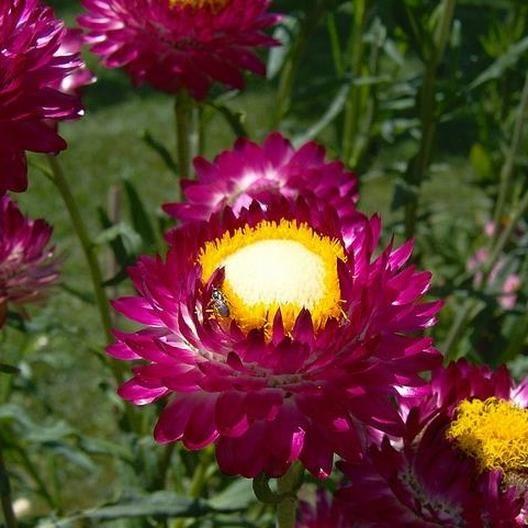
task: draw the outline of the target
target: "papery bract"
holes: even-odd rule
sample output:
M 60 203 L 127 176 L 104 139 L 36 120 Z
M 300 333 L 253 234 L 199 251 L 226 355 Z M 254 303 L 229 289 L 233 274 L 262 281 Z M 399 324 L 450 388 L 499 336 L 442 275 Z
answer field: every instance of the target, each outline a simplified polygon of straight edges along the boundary
M 83 71 L 84 66 L 78 50 L 73 50 L 67 45 L 71 35 L 60 20 L 55 17 L 51 9 L 45 6 L 38 0 L 14 0 L 0 2 L 0 139 L 0 195 L 9 190 L 20 192 L 27 188 L 26 151 L 54 154 L 66 148 L 66 142 L 58 135 L 55 124 L 60 121 L 77 118 L 83 114 L 80 98 L 64 89 L 64 85 L 76 72 Z
M 331 473 L 334 454 L 351 457 L 358 455 L 363 433 L 358 424 L 364 423 L 393 434 L 400 432 L 403 424 L 394 407 L 395 385 L 421 386 L 424 382 L 419 374 L 441 361 L 429 338 L 419 337 L 417 332 L 434 324 L 440 302 L 421 302 L 432 276 L 406 264 L 413 248 L 410 242 L 397 249 L 389 246 L 376 257 L 381 225 L 377 216 L 369 219 L 356 212 L 354 221 L 342 226 L 335 210 L 323 204 L 299 198 L 295 203 L 282 198 L 264 207 L 255 201 L 235 215 L 230 207 L 213 215 L 209 221 L 190 223 L 170 233 L 167 258 L 142 257 L 130 272 L 138 294 L 115 301 L 114 308 L 143 327 L 135 333 L 116 332 L 117 343 L 108 350 L 116 359 L 138 361 L 133 378 L 120 388 L 120 396 L 140 406 L 165 397 L 169 400 L 156 425 L 155 438 L 161 444 L 181 440 L 188 449 L 200 449 L 215 442 L 218 464 L 225 473 L 254 477 L 264 471 L 271 476 L 282 475 L 293 461 L 300 460 L 315 476 L 324 477 Z M 330 291 L 337 289 L 337 305 L 315 303 L 311 310 L 280 298 L 283 294 L 302 295 L 321 279 L 320 275 L 310 276 L 311 264 L 331 263 L 321 284 Z M 235 243 L 239 244 L 211 275 L 204 277 L 201 263 L 208 267 Z M 293 263 L 296 252 L 304 256 L 303 265 L 284 278 L 281 272 Z M 266 312 L 266 301 L 277 296 L 279 309 L 276 313 Z M 263 300 L 259 305 L 243 305 L 255 294 Z M 256 274 L 266 273 L 271 268 L 269 280 L 256 279 Z M 258 252 L 260 247 L 267 247 L 277 258 Z M 320 256 L 311 252 L 310 247 L 323 251 Z M 246 262 L 254 253 L 259 255 L 256 261 Z M 324 305 L 332 308 L 327 314 L 320 307 Z M 290 234 L 298 239 L 285 240 Z M 246 264 L 248 272 L 239 272 Z
M 528 384 L 524 382 L 517 386 L 504 368 L 494 371 L 486 367 L 473 366 L 464 361 L 434 371 L 430 387 L 421 387 L 414 396 L 405 401 L 402 412 L 407 421 L 406 434 L 402 439 L 386 437 L 378 444 L 372 444 L 361 463 L 354 462 L 342 464 L 342 468 L 351 483 L 338 493 L 338 500 L 350 523 L 355 522 L 367 528 L 389 526 L 397 528 L 456 527 L 479 528 L 514 528 L 527 525 L 524 514 L 527 487 L 523 469 L 518 473 L 495 468 L 487 469 L 481 467 L 479 450 L 469 454 L 453 438 L 453 425 L 460 415 L 462 402 L 503 402 L 503 406 L 512 405 L 511 409 L 526 409 L 528 405 Z M 507 442 L 510 431 L 497 431 L 495 435 L 489 435 L 489 440 L 504 438 L 505 453 L 514 453 L 515 445 Z
M 207 94 L 212 83 L 218 82 L 240 90 L 244 85 L 243 70 L 263 75 L 266 67 L 255 54 L 255 48 L 274 46 L 277 42 L 263 32 L 278 21 L 279 16 L 268 12 L 269 0 L 182 1 L 176 0 L 82 0 L 86 11 L 79 19 L 79 23 L 88 31 L 86 39 L 94 53 L 102 57 L 104 65 L 109 68 L 123 68 L 136 84 L 147 83 L 160 90 L 174 94 L 184 87 L 197 99 L 203 99 Z
M 7 306 L 11 304 L 18 305 L 39 301 L 45 297 L 49 289 L 58 279 L 58 261 L 54 255 L 55 251 L 49 243 L 52 232 L 52 228 L 42 219 L 32 220 L 23 216 L 16 204 L 9 197 L 5 196 L 0 199 L 0 308 L 2 323 L 5 316 Z
M 223 152 L 211 163 L 202 158 L 197 158 L 194 163 L 197 176 L 197 180 L 187 180 L 183 182 L 183 191 L 186 198 L 185 202 L 164 205 L 164 209 L 170 215 L 183 221 L 207 220 L 212 213 L 220 211 L 226 206 L 230 206 L 236 214 L 254 200 L 264 204 L 280 195 L 295 199 L 300 195 L 310 194 L 334 207 L 339 214 L 341 222 L 354 221 L 355 206 L 359 198 L 357 177 L 337 161 L 326 161 L 324 148 L 313 142 L 307 143 L 298 149 L 294 149 L 290 142 L 279 133 L 273 133 L 268 136 L 261 146 L 246 139 L 239 139 L 233 150 Z

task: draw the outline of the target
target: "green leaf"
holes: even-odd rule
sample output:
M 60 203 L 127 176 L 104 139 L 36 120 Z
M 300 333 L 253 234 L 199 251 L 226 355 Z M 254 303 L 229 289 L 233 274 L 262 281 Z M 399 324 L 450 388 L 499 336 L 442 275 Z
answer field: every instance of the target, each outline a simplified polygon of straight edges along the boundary
M 268 56 L 267 69 L 267 79 L 270 80 L 274 78 L 281 70 L 287 58 L 299 27 L 299 22 L 296 17 L 285 15 L 282 19 L 282 23 L 276 27 L 273 36 L 282 45 L 271 48 Z
M 237 479 L 229 486 L 219 494 L 208 501 L 211 506 L 216 509 L 227 510 L 245 510 L 251 503 L 255 501 L 255 497 L 253 491 L 251 481 L 247 479 Z
M 149 248 L 155 247 L 156 243 L 156 235 L 143 202 L 133 184 L 128 180 L 124 180 L 123 183 L 128 200 L 130 213 L 134 230 L 140 235 L 145 245 Z
M 124 232 L 117 233 L 115 238 L 113 238 L 106 236 L 107 240 L 106 240 L 110 245 L 115 259 L 121 266 L 125 266 L 129 264 L 130 258 L 123 238 Z M 97 211 L 102 229 L 107 230 L 111 229 L 114 225 L 104 208 L 98 206 Z M 137 234 L 131 228 L 130 230 L 132 234 L 133 232 L 135 237 L 139 238 Z M 130 236 L 130 232 L 126 234 Z M 138 246 L 139 248 L 140 242 Z
M 528 51 L 528 37 L 526 37 L 521 40 L 510 47 L 505 54 L 502 55 L 487 68 L 469 85 L 468 90 L 472 90 L 491 80 L 500 78 L 507 69 L 515 65 L 522 56 L 522 55 Z
M 130 449 L 126 447 L 126 445 L 122 443 L 116 443 L 106 440 L 91 437 L 87 437 L 81 434 L 78 438 L 79 447 L 84 451 L 91 454 L 104 455 L 115 457 L 117 457 L 128 462 L 133 462 L 133 455 Z
M 142 141 L 159 155 L 169 170 L 175 174 L 173 175 L 179 176 L 179 172 L 177 164 L 168 149 L 159 141 L 155 138 L 148 129 L 143 132 L 143 134 L 141 137 Z
M 116 251 L 113 251 L 119 259 L 118 262 L 123 265 L 129 264 L 131 260 L 130 254 L 126 251 L 124 240 L 127 240 L 129 245 L 135 254 L 141 249 L 141 237 L 127 224 L 123 222 L 119 222 L 121 223 L 115 224 L 101 232 L 94 238 L 94 243 L 98 245 L 103 245 L 110 244 L 114 249 L 114 243 Z
M 248 137 L 248 133 L 245 128 L 243 123 L 245 119 L 245 113 L 233 111 L 223 104 L 216 102 L 209 101 L 205 103 L 213 108 L 221 114 L 225 119 L 231 128 L 234 134 L 238 137 Z
M 21 371 L 20 370 L 19 368 L 14 366 L 1 363 L 0 364 L 0 372 L 2 373 L 14 375 L 12 374 L 17 374 Z
M 18 436 L 31 443 L 42 444 L 48 442 L 57 442 L 72 434 L 74 431 L 66 422 L 58 421 L 48 426 L 37 424 L 30 418 L 24 409 L 17 405 L 13 404 L 5 404 L 0 407 L 0 421 L 14 422 L 18 427 Z
M 316 123 L 307 129 L 305 133 L 294 140 L 295 145 L 300 145 L 314 138 L 340 114 L 346 102 L 350 87 L 348 84 L 341 87 L 326 111 Z
M 147 496 L 129 497 L 112 504 L 91 510 L 87 510 L 69 518 L 61 520 L 44 520 L 39 523 L 39 528 L 67 528 L 75 526 L 80 520 L 109 521 L 119 519 L 157 516 L 165 518 L 198 517 L 208 514 L 213 511 L 204 501 L 183 497 L 172 492 L 160 491 Z
M 413 198 L 416 194 L 416 188 L 411 185 L 401 178 L 398 178 L 395 184 L 394 192 L 393 197 L 391 204 L 391 211 L 397 210 L 409 203 Z

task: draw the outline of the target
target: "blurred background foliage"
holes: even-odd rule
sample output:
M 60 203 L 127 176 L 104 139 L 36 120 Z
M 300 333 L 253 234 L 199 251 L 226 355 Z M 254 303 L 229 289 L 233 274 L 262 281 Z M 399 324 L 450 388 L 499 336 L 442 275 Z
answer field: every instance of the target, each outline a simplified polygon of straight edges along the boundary
M 439 325 L 432 331 L 438 346 L 450 360 L 462 356 L 494 365 L 508 362 L 518 377 L 528 370 L 526 355 L 528 330 L 526 271 L 528 267 L 527 192 L 528 157 L 524 122 L 528 115 L 528 4 L 523 0 L 277 0 L 274 8 L 286 15 L 274 34 L 284 45 L 268 53 L 268 79 L 250 78 L 244 93 L 214 92 L 213 103 L 202 110 L 208 127 L 204 152 L 208 158 L 231 146 L 237 134 L 244 133 L 259 141 L 272 129 L 281 129 L 297 144 L 315 138 L 358 173 L 361 185 L 360 209 L 383 216 L 385 238 L 416 237 L 416 264 L 434 272 L 434 295 L 446 299 Z M 115 395 L 115 384 L 103 353 L 103 343 L 85 264 L 64 208 L 46 179 L 34 168 L 29 191 L 17 198 L 27 213 L 46 218 L 55 228 L 54 239 L 64 257 L 63 282 L 47 305 L 25 314 L 10 314 L 9 326 L 2 334 L 2 362 L 18 367 L 18 374 L 0 373 L 0 434 L 13 475 L 12 483 L 26 526 L 113 526 L 117 527 L 184 526 L 273 526 L 271 509 L 255 504 L 249 483 L 224 477 L 215 472 L 211 451 L 196 454 L 154 446 L 150 434 L 156 409 L 130 410 L 132 426 L 123 423 L 123 404 Z M 100 80 L 86 91 L 86 118 L 62 128 L 70 147 L 60 158 L 100 252 L 110 297 L 130 290 L 123 270 L 140 253 L 157 251 L 167 222 L 160 205 L 179 198 L 177 175 L 167 155 L 176 150 L 171 98 L 146 88 L 133 88 L 123 72 L 103 70 L 89 54 L 87 60 Z M 81 7 L 73 0 L 49 1 L 71 26 Z

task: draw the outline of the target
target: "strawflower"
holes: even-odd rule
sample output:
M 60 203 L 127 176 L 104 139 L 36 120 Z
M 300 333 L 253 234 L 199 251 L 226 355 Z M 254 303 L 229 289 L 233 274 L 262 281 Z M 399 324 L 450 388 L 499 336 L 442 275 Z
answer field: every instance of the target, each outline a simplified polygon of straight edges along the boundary
M 505 368 L 495 371 L 462 361 L 434 372 L 429 389 L 420 388 L 413 397 L 407 390 L 401 412 L 407 423 L 406 435 L 400 439 L 385 437 L 379 445 L 372 445 L 361 464 L 354 462 L 341 465 L 351 484 L 339 492 L 339 501 L 350 522 L 356 521 L 363 527 L 428 528 L 438 527 L 459 528 L 514 528 L 527 525 L 525 509 L 528 487 L 526 472 L 528 461 L 528 382 L 515 383 Z
M 77 118 L 82 115 L 82 105 L 79 96 L 64 91 L 64 84 L 76 72 L 83 69 L 83 63 L 78 51 L 72 50 L 67 44 L 71 35 L 60 20 L 55 17 L 51 9 L 45 6 L 38 0 L 14 0 L 0 2 L 0 138 L 0 196 L 8 190 L 20 192 L 27 188 L 27 170 L 26 151 L 54 154 L 66 148 L 66 143 L 58 134 L 55 126 L 48 126 L 60 121 Z
M 203 99 L 207 94 L 212 83 L 217 82 L 240 90 L 244 85 L 243 71 L 247 70 L 261 75 L 265 74 L 265 66 L 255 54 L 255 49 L 272 46 L 277 43 L 264 32 L 278 21 L 279 16 L 268 12 L 270 0 L 83 0 L 85 11 L 78 21 L 87 31 L 86 39 L 94 53 L 101 57 L 105 66 L 109 68 L 123 68 L 137 85 L 147 83 L 160 90 L 174 94 L 184 87 L 197 99 Z
M 413 247 L 410 242 L 395 250 L 391 245 L 376 256 L 381 226 L 378 216 L 369 219 L 356 212 L 356 222 L 342 225 L 335 210 L 322 202 L 280 198 L 264 206 L 255 201 L 235 214 L 229 206 L 206 221 L 189 223 L 171 232 L 166 258 L 143 257 L 130 272 L 138 294 L 115 301 L 115 309 L 142 326 L 136 333 L 116 332 L 117 342 L 108 352 L 119 360 L 138 361 L 133 378 L 120 388 L 120 396 L 140 406 L 165 398 L 168 402 L 155 427 L 155 439 L 161 443 L 180 441 L 189 449 L 198 450 L 214 442 L 219 466 L 226 473 L 254 477 L 265 471 L 269 476 L 281 476 L 296 459 L 319 478 L 331 473 L 334 454 L 353 456 L 358 454 L 362 432 L 356 425 L 363 422 L 395 434 L 403 424 L 394 407 L 395 385 L 418 386 L 424 383 L 419 374 L 440 361 L 428 338 L 419 337 L 419 331 L 434 324 L 439 302 L 421 302 L 430 282 L 430 274 L 406 265 Z
M 356 175 L 346 170 L 340 161 L 326 161 L 324 148 L 313 142 L 307 143 L 297 150 L 280 133 L 271 133 L 260 146 L 246 139 L 237 140 L 234 149 L 222 153 L 211 163 L 199 156 L 194 163 L 197 179 L 183 181 L 183 191 L 186 199 L 184 203 L 167 204 L 163 207 L 167 213 L 183 222 L 208 219 L 212 213 L 220 211 L 226 206 L 230 206 L 236 215 L 244 207 L 248 207 L 253 200 L 263 203 L 282 195 L 292 199 L 309 194 L 333 206 L 338 213 L 341 222 L 354 221 L 355 206 L 359 198 L 358 191 L 358 181 Z
M 58 279 L 58 261 L 54 254 L 55 250 L 49 243 L 52 232 L 52 228 L 42 219 L 32 220 L 23 215 L 16 204 L 7 196 L 0 198 L 0 323 L 4 322 L 8 305 L 18 306 L 39 301 L 46 297 L 49 289 Z

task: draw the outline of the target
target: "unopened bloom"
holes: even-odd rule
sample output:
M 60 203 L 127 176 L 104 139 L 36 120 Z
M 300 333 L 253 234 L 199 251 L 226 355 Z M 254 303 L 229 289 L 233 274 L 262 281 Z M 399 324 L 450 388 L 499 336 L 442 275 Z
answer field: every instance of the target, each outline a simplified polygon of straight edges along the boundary
M 58 263 L 54 253 L 54 249 L 49 243 L 52 232 L 52 228 L 42 219 L 33 220 L 26 217 L 22 214 L 17 205 L 6 196 L 0 198 L 0 318 L 2 323 L 5 317 L 7 306 L 11 304 L 16 305 L 21 305 L 38 301 L 45 297 L 50 286 L 58 280 Z
M 297 150 L 280 133 L 272 133 L 260 146 L 246 139 L 239 139 L 233 150 L 223 152 L 211 163 L 200 157 L 194 161 L 197 179 L 183 181 L 183 191 L 187 201 L 183 203 L 166 204 L 163 209 L 170 215 L 183 221 L 204 220 L 208 219 L 212 213 L 220 211 L 226 206 L 230 206 L 236 214 L 244 207 L 248 207 L 253 200 L 263 203 L 282 195 L 294 200 L 300 195 L 310 194 L 334 207 L 339 215 L 341 222 L 354 221 L 355 207 L 358 200 L 358 181 L 356 175 L 345 169 L 340 161 L 326 161 L 324 148 L 313 142 L 309 142 Z
M 114 307 L 143 327 L 134 333 L 115 332 L 119 341 L 108 352 L 121 360 L 139 360 L 132 379 L 121 387 L 120 396 L 140 406 L 165 397 L 168 402 L 155 428 L 155 439 L 162 444 L 181 440 L 188 449 L 199 449 L 215 442 L 218 463 L 223 472 L 253 477 L 263 472 L 274 477 L 283 474 L 296 459 L 314 474 L 323 478 L 331 472 L 334 453 L 351 456 L 358 453 L 361 433 L 355 426 L 364 422 L 395 434 L 402 425 L 393 403 L 396 384 L 415 386 L 424 383 L 419 373 L 438 363 L 439 357 L 429 338 L 418 337 L 419 330 L 434 324 L 439 302 L 421 302 L 430 282 L 430 274 L 405 265 L 413 249 L 410 242 L 397 249 L 388 247 L 376 257 L 381 225 L 377 216 L 369 220 L 357 212 L 355 225 L 342 226 L 334 209 L 318 202 L 298 198 L 295 202 L 282 198 L 263 206 L 255 201 L 235 214 L 229 206 L 206 221 L 186 224 L 170 234 L 167 258 L 141 258 L 131 273 L 138 295 L 118 300 Z
M 92 46 L 92 51 L 102 57 L 105 66 L 111 68 L 123 68 L 136 84 L 147 83 L 160 90 L 174 93 L 185 87 L 196 99 L 203 99 L 214 81 L 240 90 L 244 85 L 243 71 L 247 70 L 261 75 L 265 73 L 265 66 L 255 54 L 255 48 L 268 47 L 277 43 L 263 31 L 278 22 L 278 16 L 268 12 L 270 0 L 105 0 L 82 0 L 86 11 L 78 20 L 88 31 L 86 39 Z
M 65 47 L 68 31 L 60 20 L 55 17 L 51 9 L 45 6 L 38 0 L 14 0 L 0 2 L 0 138 L 0 195 L 9 190 L 20 192 L 27 188 L 26 151 L 49 153 L 56 153 L 66 148 L 66 143 L 58 134 L 55 127 L 48 125 L 64 120 L 77 118 L 82 115 L 81 101 L 77 95 L 63 91 L 63 82 L 84 66 L 80 54 Z
M 450 527 L 479 528 L 494 527 L 505 528 L 527 526 L 524 511 L 528 482 L 525 474 L 528 463 L 528 387 L 526 380 L 517 386 L 504 368 L 494 372 L 486 367 L 473 366 L 463 361 L 434 372 L 428 396 L 422 389 L 414 407 L 406 407 L 403 414 L 407 417 L 407 434 L 403 440 L 385 438 L 380 445 L 372 445 L 362 464 L 352 463 L 343 465 L 351 484 L 339 493 L 339 500 L 348 517 L 366 527 L 391 526 L 398 528 Z

